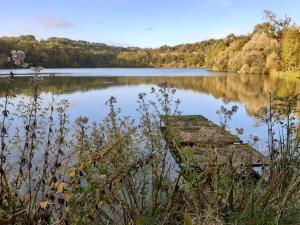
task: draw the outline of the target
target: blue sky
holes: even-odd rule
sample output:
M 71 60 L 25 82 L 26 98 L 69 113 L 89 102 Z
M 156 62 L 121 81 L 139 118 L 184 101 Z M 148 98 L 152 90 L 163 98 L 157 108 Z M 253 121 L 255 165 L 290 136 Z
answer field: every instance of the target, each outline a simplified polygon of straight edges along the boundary
M 243 34 L 249 33 L 253 29 L 254 25 L 263 21 L 263 9 L 270 9 L 281 17 L 286 13 L 298 24 L 300 23 L 300 0 L 294 0 L 12 0 L 2 0 L 1 4 L 0 25 L 0 35 L 14 36 L 24 34 L 33 34 L 39 39 L 45 39 L 52 36 L 65 37 L 77 40 L 84 40 L 124 46 L 153 47 L 164 45 L 174 45 L 184 43 L 191 43 L 210 38 L 218 38 L 223 37 L 230 33 Z

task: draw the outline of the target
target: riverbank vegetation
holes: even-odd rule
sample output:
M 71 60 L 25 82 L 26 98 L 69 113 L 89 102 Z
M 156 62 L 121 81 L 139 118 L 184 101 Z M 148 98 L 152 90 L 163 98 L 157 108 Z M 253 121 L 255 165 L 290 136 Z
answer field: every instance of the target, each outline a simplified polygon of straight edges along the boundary
M 298 71 L 300 64 L 300 34 L 299 27 L 291 22 L 289 16 L 282 19 L 277 19 L 275 14 L 269 11 L 265 11 L 266 22 L 256 25 L 252 32 L 246 35 L 237 35 L 231 34 L 222 39 L 212 39 L 192 44 L 184 44 L 172 47 L 164 46 L 154 49 L 128 48 L 109 46 L 103 44 L 84 42 L 86 41 L 76 41 L 64 38 L 50 38 L 46 40 L 36 40 L 35 37 L 30 35 L 17 37 L 4 37 L 0 38 L 0 68 L 10 68 L 10 64 L 6 62 L 7 55 L 14 49 L 22 49 L 26 54 L 28 59 L 34 66 L 41 65 L 51 68 L 68 67 L 203 67 L 212 69 L 216 71 L 229 71 L 241 73 L 269 73 L 272 71 Z
M 41 91 L 44 80 L 38 75 L 40 68 L 33 68 L 34 72 L 28 83 L 30 88 L 29 97 L 17 103 L 12 104 L 16 89 L 14 76 L 1 78 L 1 82 L 6 84 L 1 89 L 1 120 L 0 139 L 1 143 L 0 160 L 0 224 L 124 224 L 141 225 L 164 224 L 207 225 L 240 224 L 259 225 L 296 224 L 300 222 L 300 174 L 298 132 L 294 117 L 297 112 L 298 94 L 277 97 L 269 94 L 269 104 L 261 112 L 261 121 L 268 125 L 268 148 L 271 161 L 258 176 L 253 176 L 251 165 L 246 164 L 234 165 L 230 155 L 223 161 L 217 161 L 213 149 L 205 160 L 207 164 L 200 168 L 193 167 L 191 163 L 194 158 L 193 153 L 189 147 L 176 149 L 179 155 L 185 160 L 181 163 L 176 163 L 164 140 L 169 131 L 168 126 L 161 128 L 168 123 L 168 118 L 173 115 L 180 115 L 180 101 L 174 98 L 176 90 L 173 86 L 165 82 L 153 87 L 151 93 L 140 93 L 137 97 L 137 110 L 140 116 L 136 121 L 128 115 L 122 118 L 116 97 L 111 96 L 107 101 L 108 115 L 99 123 L 94 123 L 84 116 L 79 117 L 74 123 L 69 120 L 68 113 L 69 104 L 67 100 L 57 101 L 53 90 L 50 105 L 44 106 Z M 11 60 L 14 64 L 22 65 L 24 60 L 23 53 L 14 50 Z M 232 117 L 237 108 L 233 111 L 222 108 L 222 116 L 228 118 L 228 111 Z M 223 119 L 222 126 L 227 129 Z

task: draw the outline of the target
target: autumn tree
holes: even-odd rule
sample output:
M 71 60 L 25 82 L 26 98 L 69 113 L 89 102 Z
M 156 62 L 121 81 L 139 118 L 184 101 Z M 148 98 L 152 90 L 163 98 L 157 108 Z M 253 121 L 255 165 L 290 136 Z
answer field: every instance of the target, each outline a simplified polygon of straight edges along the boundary
M 264 32 L 254 34 L 250 41 L 245 44 L 242 50 L 241 54 L 241 58 L 243 65 L 240 71 L 242 73 L 268 73 L 270 69 L 275 69 L 276 62 L 271 62 L 271 60 L 275 60 L 280 51 L 280 46 L 279 42 L 275 39 L 271 38 Z M 268 68 L 267 69 L 266 63 L 268 58 Z M 272 55 L 272 57 L 269 56 Z
M 282 38 L 282 50 L 281 52 L 282 64 L 285 70 L 298 69 L 300 68 L 300 32 L 299 28 L 294 27 L 296 28 L 289 28 L 284 30 Z
M 289 16 L 285 15 L 286 16 L 282 19 L 278 19 L 276 14 L 273 12 L 269 10 L 264 10 L 264 16 L 269 22 L 273 27 L 276 32 L 277 35 L 280 36 L 282 31 L 287 28 L 291 26 L 292 19 Z

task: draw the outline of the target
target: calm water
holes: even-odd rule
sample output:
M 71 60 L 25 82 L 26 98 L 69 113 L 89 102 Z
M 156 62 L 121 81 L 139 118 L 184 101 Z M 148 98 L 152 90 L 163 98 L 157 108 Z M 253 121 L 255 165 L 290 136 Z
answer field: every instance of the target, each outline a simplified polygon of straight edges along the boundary
M 216 112 L 222 105 L 229 107 L 233 105 L 238 105 L 239 109 L 237 113 L 229 123 L 230 129 L 234 132 L 235 128 L 244 128 L 245 132 L 242 138 L 245 141 L 249 141 L 251 135 L 260 137 L 261 141 L 256 147 L 263 152 L 265 148 L 266 135 L 267 129 L 260 121 L 257 115 L 262 108 L 268 106 L 268 92 L 272 92 L 276 95 L 286 94 L 286 90 L 295 93 L 300 91 L 300 85 L 297 83 L 290 83 L 284 80 L 277 79 L 261 75 L 236 75 L 212 72 L 202 69 L 62 69 L 58 70 L 50 70 L 62 74 L 54 78 L 45 77 L 42 96 L 45 104 L 51 100 L 51 92 L 55 92 L 57 102 L 62 99 L 68 99 L 70 103 L 70 107 L 68 111 L 70 115 L 70 120 L 74 120 L 79 116 L 88 116 L 90 120 L 99 122 L 108 112 L 105 102 L 112 96 L 117 97 L 118 105 L 122 110 L 122 115 L 129 115 L 138 119 L 137 106 L 137 98 L 139 93 L 143 92 L 150 93 L 151 87 L 155 86 L 160 83 L 166 81 L 173 84 L 177 88 L 176 97 L 181 100 L 180 110 L 185 114 L 200 114 L 217 123 L 220 122 Z M 17 92 L 17 98 L 13 101 L 18 102 L 22 96 L 26 99 L 30 92 L 30 87 L 26 85 L 29 81 L 29 77 L 18 77 L 16 80 Z M 3 87 L 3 83 L 0 83 L 0 91 Z M 17 71 L 23 73 L 29 71 Z M 68 73 L 68 76 L 61 75 Z
M 191 68 L 187 69 L 160 68 L 75 68 L 77 69 L 69 68 L 63 69 L 45 69 L 41 71 L 41 74 L 46 75 L 50 73 L 54 73 L 58 76 L 94 76 L 99 77 L 99 76 L 103 77 L 132 76 L 213 76 L 211 75 L 219 76 L 228 74 L 226 73 L 218 73 L 204 69 L 195 69 Z M 33 72 L 29 69 L 18 69 L 12 71 L 16 73 L 20 76 L 28 76 Z M 0 74 L 9 74 L 11 70 L 5 69 L 0 69 Z

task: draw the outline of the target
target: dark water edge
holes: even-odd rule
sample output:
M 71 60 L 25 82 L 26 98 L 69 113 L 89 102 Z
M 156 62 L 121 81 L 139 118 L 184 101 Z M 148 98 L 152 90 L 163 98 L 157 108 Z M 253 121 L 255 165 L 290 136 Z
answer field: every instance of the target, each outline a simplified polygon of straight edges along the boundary
M 233 73 L 219 72 L 215 72 L 208 69 L 202 68 L 46 68 L 41 71 L 40 75 L 45 76 L 49 74 L 53 74 L 59 76 L 89 76 L 102 77 L 125 76 L 220 76 L 227 75 Z M 13 72 L 17 77 L 24 76 L 28 76 L 32 75 L 32 69 L 14 69 Z M 8 76 L 12 70 L 6 69 L 0 69 L 0 75 Z

